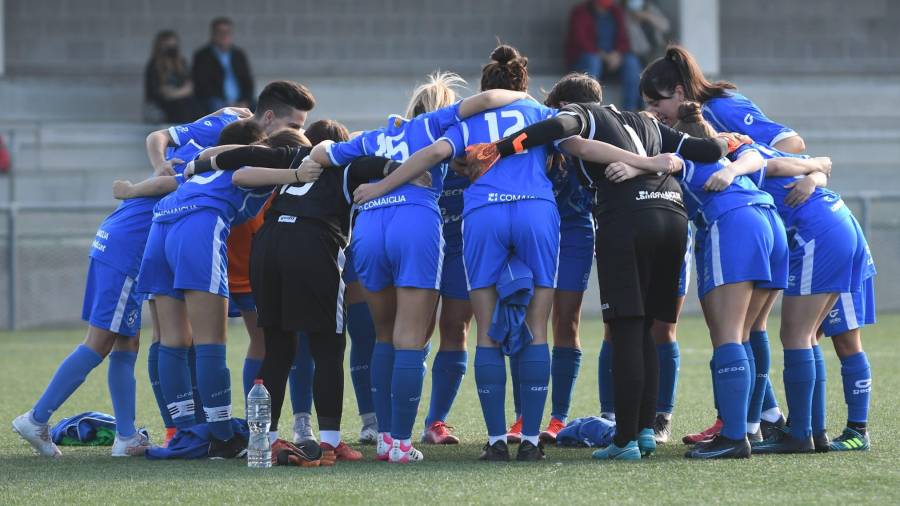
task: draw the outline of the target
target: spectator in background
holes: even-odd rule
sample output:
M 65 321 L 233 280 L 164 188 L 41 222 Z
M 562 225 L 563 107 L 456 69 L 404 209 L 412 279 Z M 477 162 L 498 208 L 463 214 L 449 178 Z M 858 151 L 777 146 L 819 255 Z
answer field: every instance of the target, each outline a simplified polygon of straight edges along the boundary
M 174 31 L 164 30 L 157 33 L 154 42 L 151 57 L 144 70 L 145 94 L 145 120 L 149 122 L 184 123 L 192 122 L 201 113 L 194 98 L 194 90 L 187 62 L 180 52 L 178 36 Z
M 631 51 L 641 60 L 642 66 L 662 55 L 667 44 L 666 35 L 670 29 L 670 23 L 668 19 L 655 2 L 651 0 L 623 0 L 623 4 L 626 10 L 626 21 Z
M 570 14 L 566 45 L 566 60 L 570 69 L 588 74 L 599 80 L 606 75 L 619 74 L 623 87 L 623 99 L 621 104 L 624 109 L 637 110 L 640 106 L 640 97 L 638 87 L 641 68 L 641 63 L 631 49 L 624 13 L 620 5 L 614 0 L 589 0 L 573 7 Z
M 228 17 L 218 17 L 211 22 L 211 39 L 208 45 L 200 49 L 194 54 L 192 71 L 196 95 L 208 113 L 229 106 L 252 108 L 253 104 L 254 88 L 253 79 L 248 60 L 243 50 L 233 45 L 233 23 Z
M 11 169 L 11 159 L 9 150 L 6 145 L 4 138 L 0 135 L 0 175 L 8 174 Z

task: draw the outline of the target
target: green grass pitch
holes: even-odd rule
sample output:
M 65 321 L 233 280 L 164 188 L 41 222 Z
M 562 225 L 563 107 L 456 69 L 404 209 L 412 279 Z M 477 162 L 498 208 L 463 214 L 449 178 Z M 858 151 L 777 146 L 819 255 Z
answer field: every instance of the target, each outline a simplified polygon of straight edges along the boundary
M 896 329 L 900 329 L 900 315 L 885 315 L 875 327 L 864 330 L 864 344 L 875 372 L 871 418 L 873 449 L 868 452 L 796 456 L 759 456 L 746 461 L 694 462 L 682 458 L 685 447 L 679 443 L 664 444 L 652 458 L 638 463 L 601 463 L 590 460 L 590 449 L 548 449 L 546 462 L 523 464 L 482 463 L 475 460 L 484 441 L 484 425 L 477 399 L 471 365 L 449 420 L 464 443 L 455 447 L 421 447 L 427 460 L 417 465 L 393 466 L 373 461 L 374 447 L 363 447 L 366 458 L 363 462 L 316 469 L 286 468 L 251 470 L 241 461 L 204 461 L 150 462 L 141 458 L 111 459 L 106 448 L 63 448 L 64 456 L 59 460 L 40 459 L 10 430 L 11 419 L 30 408 L 58 364 L 82 338 L 83 330 L 0 333 L 0 419 L 6 427 L 0 431 L 0 504 L 175 504 L 180 503 L 255 504 L 460 504 L 481 503 L 504 504 L 656 504 L 753 503 L 757 504 L 900 503 L 900 438 L 893 437 L 900 432 L 900 374 L 896 371 L 900 356 Z M 679 329 L 682 361 L 674 423 L 675 436 L 707 426 L 713 418 L 708 365 L 711 350 L 702 320 L 688 317 Z M 603 326 L 595 319 L 583 324 L 584 357 L 571 414 L 581 416 L 597 413 L 597 355 Z M 55 416 L 54 420 L 87 410 L 112 411 L 106 386 L 106 365 L 101 365 Z M 837 435 L 843 427 L 845 412 L 838 361 L 829 342 L 823 343 L 828 367 L 828 415 L 830 434 Z M 158 441 L 163 429 L 147 378 L 146 357 L 142 349 L 136 372 L 138 388 L 137 418 Z M 230 326 L 229 362 L 234 390 L 234 413 L 243 416 L 240 377 L 247 336 L 239 325 Z M 360 426 L 349 375 L 345 387 L 344 438 L 353 445 Z M 781 349 L 773 330 L 773 379 L 781 402 Z M 430 392 L 430 377 L 428 373 L 415 432 L 420 431 Z M 288 438 L 291 425 L 290 404 L 286 401 L 281 436 Z M 511 419 L 511 394 L 507 394 L 508 415 Z

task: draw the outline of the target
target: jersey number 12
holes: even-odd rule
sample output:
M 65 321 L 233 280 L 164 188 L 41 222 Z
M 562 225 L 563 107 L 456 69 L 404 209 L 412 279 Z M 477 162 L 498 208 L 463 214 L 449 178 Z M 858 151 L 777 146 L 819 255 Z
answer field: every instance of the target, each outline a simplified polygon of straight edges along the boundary
M 524 115 L 518 110 L 504 110 L 500 112 L 500 119 L 513 119 L 514 123 L 504 130 L 502 137 L 505 138 L 525 128 L 526 125 Z M 489 134 L 491 142 L 495 142 L 501 139 L 499 131 L 499 125 L 497 112 L 490 112 L 483 115 L 488 124 Z M 526 149 L 520 153 L 527 153 Z

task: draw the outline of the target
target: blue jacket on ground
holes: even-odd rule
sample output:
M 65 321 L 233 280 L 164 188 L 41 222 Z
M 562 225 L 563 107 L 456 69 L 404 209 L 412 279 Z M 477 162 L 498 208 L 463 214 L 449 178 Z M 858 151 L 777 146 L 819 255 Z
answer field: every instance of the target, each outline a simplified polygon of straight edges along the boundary
M 89 442 L 95 439 L 98 429 L 103 428 L 115 431 L 115 418 L 107 414 L 99 412 L 85 412 L 74 416 L 66 418 L 62 420 L 52 427 L 51 432 L 51 437 L 54 443 L 59 444 L 65 436 L 75 439 L 83 443 Z
M 567 424 L 565 428 L 560 431 L 557 436 L 557 446 L 577 446 L 600 447 L 608 446 L 611 443 L 616 431 L 616 423 L 603 418 L 593 416 L 574 419 Z
M 188 459 L 207 458 L 211 433 L 207 424 L 198 424 L 189 428 L 178 431 L 166 447 L 153 447 L 145 453 L 146 458 L 150 460 L 179 459 Z M 248 423 L 244 419 L 232 418 L 232 425 L 235 435 L 248 439 L 249 435 Z
M 63 438 L 69 438 L 85 444 L 94 442 L 100 429 L 105 429 L 107 435 L 111 431 L 113 439 L 116 431 L 115 417 L 101 412 L 85 412 L 74 416 L 63 419 L 51 428 L 51 438 L 55 444 L 66 444 Z M 149 434 L 145 428 L 139 428 L 138 432 L 145 435 L 149 438 Z M 108 442 L 102 441 L 94 444 L 105 445 L 112 445 L 112 439 Z M 77 444 L 70 441 L 68 444 Z

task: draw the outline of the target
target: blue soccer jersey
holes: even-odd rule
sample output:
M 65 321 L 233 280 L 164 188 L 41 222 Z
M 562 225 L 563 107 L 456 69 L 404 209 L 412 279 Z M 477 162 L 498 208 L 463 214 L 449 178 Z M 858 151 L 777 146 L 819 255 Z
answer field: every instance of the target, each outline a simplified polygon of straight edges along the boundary
M 382 128 L 365 132 L 350 141 L 332 144 L 328 148 L 328 154 L 333 164 L 339 166 L 346 165 L 356 158 L 369 155 L 381 156 L 402 162 L 408 159 L 411 154 L 432 144 L 449 127 L 458 121 L 459 102 L 452 105 L 408 119 L 393 115 L 388 118 L 388 124 Z M 426 188 L 406 183 L 383 196 L 358 206 L 360 211 L 395 205 L 416 204 L 428 207 L 439 213 L 437 202 L 442 192 L 444 178 L 447 172 L 447 163 L 442 163 L 430 169 L 432 178 L 432 187 Z
M 760 190 L 748 176 L 739 176 L 734 179 L 730 186 L 721 191 L 715 192 L 706 191 L 703 187 L 707 180 L 717 171 L 727 166 L 730 162 L 726 158 L 714 163 L 696 163 L 685 159 L 681 182 L 684 193 L 684 203 L 689 217 L 698 228 L 704 228 L 715 221 L 718 217 L 735 208 L 752 205 L 765 205 L 775 207 L 772 196 Z
M 770 119 L 748 98 L 737 92 L 729 92 L 726 96 L 707 100 L 702 107 L 702 113 L 705 119 L 710 122 L 718 132 L 735 132 L 745 134 L 751 137 L 754 141 L 769 145 L 773 145 L 786 138 L 798 135 L 795 131 Z
M 553 188 L 561 220 L 580 217 L 590 219 L 595 194 L 581 184 L 578 174 L 578 166 L 567 159 L 564 170 L 551 170 L 549 174 Z
M 523 200 L 540 199 L 556 203 L 551 182 L 547 176 L 547 158 L 550 147 L 543 145 L 501 159 L 465 191 L 464 216 L 482 206 L 498 203 L 507 203 Z M 532 124 L 553 117 L 557 112 L 530 99 L 523 99 L 503 107 L 480 113 L 459 122 L 447 130 L 441 139 L 451 144 L 453 157 L 465 156 L 465 147 L 473 144 L 494 142 L 513 134 Z
M 203 117 L 191 123 L 169 127 L 168 132 L 172 141 L 176 147 L 182 146 L 192 141 L 196 144 L 205 147 L 209 147 L 217 144 L 219 135 L 222 129 L 229 124 L 239 119 L 237 112 L 226 108 L 221 112 Z M 166 155 L 167 160 L 174 157 L 174 148 L 168 148 Z
M 464 206 L 463 193 L 470 183 L 468 179 L 453 172 L 449 171 L 445 179 L 441 196 L 438 202 L 443 221 L 443 235 L 447 253 L 458 253 L 462 251 L 462 218 Z
M 200 209 L 214 209 L 228 225 L 236 225 L 255 217 L 262 208 L 275 187 L 245 188 L 234 185 L 232 181 L 235 171 L 224 171 L 218 170 L 195 176 L 179 185 L 178 189 L 161 199 L 153 210 L 153 221 L 163 223 L 176 221 Z
M 147 237 L 152 220 L 154 207 L 160 199 L 156 197 L 143 197 L 123 201 L 114 212 L 103 221 L 97 230 L 89 256 L 96 260 L 115 267 L 132 277 L 137 276 Z M 192 160 L 204 149 L 192 140 L 175 149 L 171 157 L 178 158 L 187 162 Z M 173 167 L 177 174 L 181 174 L 187 163 Z
M 792 190 L 786 186 L 804 177 L 771 177 L 766 175 L 764 170 L 750 176 L 762 190 L 772 195 L 777 209 L 789 232 L 796 232 L 807 241 L 826 231 L 830 228 L 843 221 L 849 219 L 851 212 L 841 199 L 840 195 L 826 188 L 817 188 L 807 201 L 800 206 L 792 207 L 785 204 L 785 198 Z M 782 157 L 807 158 L 807 156 L 785 153 L 765 145 L 753 144 L 765 160 Z

